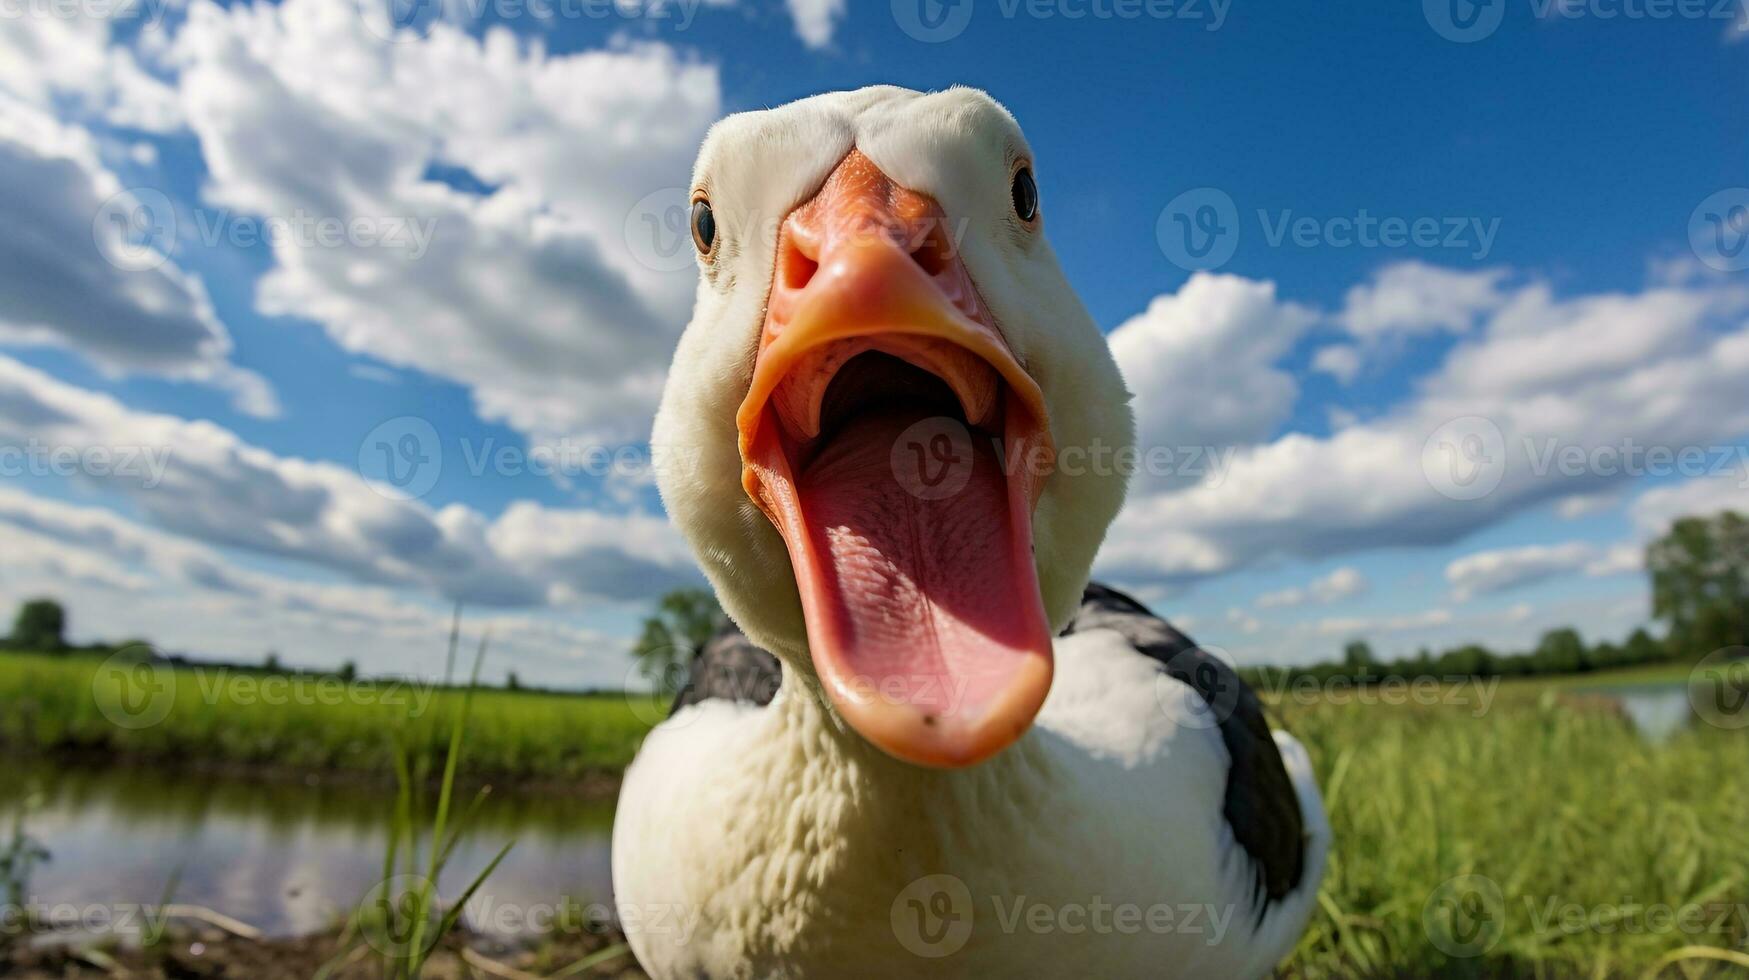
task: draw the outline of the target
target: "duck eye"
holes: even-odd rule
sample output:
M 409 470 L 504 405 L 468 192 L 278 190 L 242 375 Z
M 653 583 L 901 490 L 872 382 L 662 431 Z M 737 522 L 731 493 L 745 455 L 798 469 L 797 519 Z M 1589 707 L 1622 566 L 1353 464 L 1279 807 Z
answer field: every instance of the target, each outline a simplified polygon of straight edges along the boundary
M 714 215 L 708 201 L 702 199 L 693 201 L 690 218 L 691 233 L 696 247 L 701 254 L 709 254 L 712 248 L 716 232 Z
M 1022 167 L 1014 175 L 1011 191 L 1012 199 L 1016 215 L 1024 222 L 1031 222 L 1037 217 L 1039 208 L 1038 193 L 1030 168 Z

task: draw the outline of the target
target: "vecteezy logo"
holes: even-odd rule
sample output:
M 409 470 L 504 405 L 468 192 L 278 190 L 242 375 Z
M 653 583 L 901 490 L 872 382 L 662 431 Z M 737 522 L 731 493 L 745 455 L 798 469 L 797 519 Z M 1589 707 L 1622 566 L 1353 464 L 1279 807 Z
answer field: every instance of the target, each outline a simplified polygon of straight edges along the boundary
M 1715 727 L 1732 730 L 1749 727 L 1749 647 L 1727 647 L 1713 652 L 1697 664 L 1690 675 L 1689 698 L 1696 715 Z
M 99 711 L 108 721 L 123 729 L 136 730 L 155 726 L 166 718 L 174 705 L 176 683 L 175 670 L 159 663 L 155 651 L 146 646 L 135 644 L 118 650 L 100 664 L 92 679 L 92 694 Z
M 174 208 L 167 196 L 153 188 L 135 188 L 116 193 L 102 203 L 93 219 L 92 234 L 94 243 L 105 260 L 118 269 L 134 272 L 157 268 L 166 262 L 176 238 L 176 216 Z
M 1180 727 L 1196 730 L 1217 728 L 1234 715 L 1241 693 L 1241 687 L 1231 670 L 1232 658 L 1222 649 L 1211 647 L 1189 647 L 1173 655 L 1155 677 L 1155 698 L 1161 710 Z
M 1432 487 L 1444 496 L 1456 500 L 1475 500 L 1490 494 L 1503 479 L 1506 467 L 1505 439 L 1499 427 L 1483 416 L 1464 416 L 1447 422 L 1434 431 L 1424 443 L 1421 462 L 1424 475 Z
M 1458 43 L 1470 43 L 1487 38 L 1497 30 L 1503 21 L 1505 12 L 1505 0 L 1423 0 L 1423 14 L 1429 25 L 1443 38 Z
M 372 486 L 391 498 L 424 496 L 435 485 L 442 468 L 442 446 L 436 430 L 427 420 L 413 416 L 401 416 L 384 422 L 372 429 L 361 442 L 358 453 L 358 470 Z M 392 492 L 380 490 L 385 484 Z
M 690 227 L 690 195 L 685 187 L 666 187 L 650 193 L 638 200 L 627 213 L 622 228 L 623 239 L 634 260 L 645 267 L 658 272 L 677 272 L 694 267 L 694 249 Z M 720 223 L 725 216 L 718 212 L 717 217 Z
M 1499 885 L 1487 876 L 1471 874 L 1448 879 L 1433 891 L 1423 909 L 1423 929 L 1435 947 L 1453 957 L 1472 958 L 1484 954 L 1499 941 L 1504 932 L 1505 901 Z
M 358 13 L 369 31 L 385 41 L 418 40 L 428 36 L 436 23 L 443 18 L 444 0 L 356 0 Z
M 895 897 L 890 909 L 890 925 L 895 936 L 903 947 L 918 957 L 941 958 L 959 951 L 969 939 L 974 925 L 974 911 L 970 890 L 960 878 L 948 874 L 934 874 L 914 880 Z
M 971 433 L 958 419 L 943 416 L 924 419 L 906 428 L 891 446 L 889 461 L 892 473 L 899 484 L 915 497 L 925 500 L 949 499 L 964 490 L 972 475 L 975 457 Z
M 434 886 L 423 875 L 403 874 L 391 877 L 375 885 L 367 894 L 358 907 L 359 932 L 373 949 L 389 959 L 404 960 L 427 951 L 439 939 L 440 909 Z
M 1161 250 L 1172 263 L 1188 271 L 1216 269 L 1229 261 L 1236 250 L 1239 236 L 1239 220 L 1236 205 L 1230 196 L 1217 188 L 1203 187 L 1185 191 L 1173 198 L 1160 213 L 1156 223 L 1156 238 Z
M 1731 272 L 1749 269 L 1749 188 L 1737 187 L 1719 191 L 1706 198 L 1692 212 L 1689 225 L 1690 245 L 1696 256 L 1705 264 L 1719 271 Z
M 971 19 L 974 0 L 891 0 L 891 10 L 895 21 L 903 32 L 914 39 L 926 43 L 938 43 L 953 39 L 963 32 Z

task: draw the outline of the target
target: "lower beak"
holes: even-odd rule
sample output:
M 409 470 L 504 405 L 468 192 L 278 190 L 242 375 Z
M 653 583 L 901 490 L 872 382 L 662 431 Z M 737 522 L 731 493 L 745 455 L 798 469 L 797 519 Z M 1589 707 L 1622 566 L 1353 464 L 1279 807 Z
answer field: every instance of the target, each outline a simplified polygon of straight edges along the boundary
M 995 327 L 953 245 L 946 220 L 932 200 L 893 184 L 861 152 L 852 151 L 813 199 L 786 218 L 752 385 L 737 414 L 744 487 L 781 533 L 791 558 L 815 667 L 839 714 L 870 742 L 900 759 L 933 766 L 965 766 L 987 759 L 1025 733 L 1048 693 L 1052 672 L 1051 636 L 1034 567 L 1031 517 L 1054 458 L 1042 394 Z

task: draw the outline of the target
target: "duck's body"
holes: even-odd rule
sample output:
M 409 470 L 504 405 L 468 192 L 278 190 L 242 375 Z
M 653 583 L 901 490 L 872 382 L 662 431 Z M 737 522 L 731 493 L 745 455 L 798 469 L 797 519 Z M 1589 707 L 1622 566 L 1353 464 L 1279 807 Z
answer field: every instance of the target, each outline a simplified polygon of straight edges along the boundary
M 1011 115 L 980 91 L 923 94 L 883 86 L 730 117 L 711 131 L 694 174 L 692 228 L 703 272 L 693 319 L 680 343 L 651 441 L 664 502 L 740 630 L 694 669 L 695 686 L 647 739 L 625 780 L 615 826 L 613 869 L 620 919 L 642 964 L 657 978 L 966 976 L 1255 977 L 1291 950 L 1312 908 L 1329 838 L 1310 768 L 1296 742 L 1272 738 L 1259 705 L 1233 672 L 1126 597 L 1087 583 L 1090 566 L 1131 474 L 1114 464 L 1133 441 L 1128 395 L 1102 336 L 1067 284 L 1044 237 L 1030 150 Z M 781 666 L 781 689 L 761 678 L 760 662 Z
M 1202 654 L 1180 637 L 1146 637 L 1165 623 L 1133 616 L 1121 596 L 1090 591 L 1083 616 L 1057 644 L 1058 670 L 1050 695 L 1029 732 L 998 757 L 970 770 L 928 770 L 892 759 L 837 722 L 825 706 L 785 685 L 768 705 L 769 679 L 743 667 L 710 695 L 692 694 L 647 740 L 623 787 L 613 843 L 615 890 L 639 962 L 656 977 L 858 977 L 947 976 L 1250 977 L 1264 974 L 1292 949 L 1311 911 L 1330 836 L 1304 750 L 1286 734 L 1257 737 L 1261 716 L 1232 673 L 1212 664 L 1214 688 L 1205 695 L 1194 684 Z

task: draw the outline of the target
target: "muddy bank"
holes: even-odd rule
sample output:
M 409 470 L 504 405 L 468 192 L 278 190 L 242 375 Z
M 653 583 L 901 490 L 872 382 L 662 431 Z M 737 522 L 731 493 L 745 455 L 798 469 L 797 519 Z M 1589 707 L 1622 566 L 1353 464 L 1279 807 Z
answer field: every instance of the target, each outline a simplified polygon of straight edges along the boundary
M 347 953 L 334 932 L 289 939 L 252 939 L 213 928 L 176 928 L 156 948 L 76 947 L 68 945 L 37 946 L 22 941 L 0 951 L 0 975 L 35 980 L 79 978 L 124 978 L 128 980 L 180 980 L 184 978 L 236 978 L 240 980 L 307 980 L 333 963 L 329 976 L 341 980 L 377 980 L 384 972 L 367 945 Z M 422 974 L 431 980 L 496 977 L 506 980 L 530 980 L 566 971 L 566 977 L 645 979 L 621 936 L 616 934 L 566 936 L 536 945 L 500 943 L 482 937 L 453 935 L 442 940 Z M 595 961 L 579 971 L 574 966 L 587 958 Z

